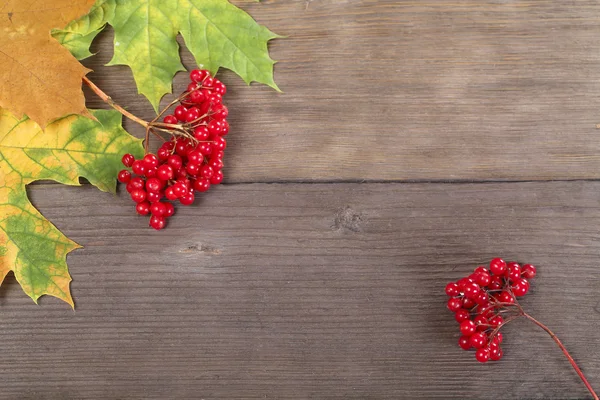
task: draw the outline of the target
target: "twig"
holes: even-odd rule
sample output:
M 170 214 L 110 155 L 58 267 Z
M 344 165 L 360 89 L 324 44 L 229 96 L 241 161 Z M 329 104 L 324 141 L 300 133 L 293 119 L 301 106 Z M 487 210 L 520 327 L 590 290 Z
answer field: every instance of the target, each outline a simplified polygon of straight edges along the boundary
M 114 102 L 111 97 L 104 92 L 90 80 L 84 75 L 83 80 L 91 89 L 97 95 L 105 102 L 118 111 L 126 117 L 135 122 L 141 125 L 146 128 L 148 128 L 149 124 L 148 122 L 134 115 L 123 108 Z

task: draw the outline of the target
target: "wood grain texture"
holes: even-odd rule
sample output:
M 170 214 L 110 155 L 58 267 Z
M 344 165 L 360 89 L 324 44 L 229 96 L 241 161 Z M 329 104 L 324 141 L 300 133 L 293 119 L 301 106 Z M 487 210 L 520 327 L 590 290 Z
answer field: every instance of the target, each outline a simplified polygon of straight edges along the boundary
M 275 67 L 275 78 L 284 93 L 279 94 L 264 86 L 245 87 L 240 78 L 226 71 L 220 76 L 231 87 L 226 98 L 231 111 L 232 133 L 229 138 L 226 178 L 228 182 L 313 181 L 346 180 L 530 180 L 600 178 L 600 132 L 595 128 L 600 119 L 600 4 L 596 1 L 517 1 L 443 0 L 421 1 L 376 0 L 272 0 L 259 3 L 239 1 L 239 5 L 251 13 L 260 23 L 289 38 L 271 42 L 272 57 L 280 61 Z M 84 63 L 97 71 L 90 76 L 114 98 L 142 117 L 152 118 L 151 106 L 143 97 L 137 95 L 130 71 L 125 67 L 103 67 L 112 56 L 112 32 L 105 33 L 93 45 L 98 54 Z M 185 73 L 175 77 L 176 92 L 186 87 Z M 193 58 L 183 49 L 186 67 L 194 67 Z M 140 135 L 143 131 L 127 122 L 126 127 Z M 89 101 L 90 107 L 102 106 L 98 100 Z
M 433 399 L 586 399 L 586 391 L 562 354 L 547 335 L 524 320 L 506 327 L 504 360 L 483 366 L 457 347 L 458 328 L 445 306 L 444 284 L 496 256 L 536 263 L 540 272 L 523 304 L 532 314 L 548 324 L 562 338 L 595 387 L 600 387 L 600 279 L 599 268 L 600 182 L 552 183 L 442 184 L 250 184 L 218 187 L 192 207 L 180 209 L 167 230 L 159 233 L 146 228 L 146 218 L 136 217 L 128 196 L 102 194 L 89 185 L 79 188 L 40 184 L 30 190 L 35 205 L 67 235 L 85 247 L 68 256 L 77 311 L 54 299 L 42 298 L 40 308 L 32 304 L 12 278 L 0 286 L 0 375 L 2 379 L 0 398 L 38 399 L 135 398 L 274 399 Z

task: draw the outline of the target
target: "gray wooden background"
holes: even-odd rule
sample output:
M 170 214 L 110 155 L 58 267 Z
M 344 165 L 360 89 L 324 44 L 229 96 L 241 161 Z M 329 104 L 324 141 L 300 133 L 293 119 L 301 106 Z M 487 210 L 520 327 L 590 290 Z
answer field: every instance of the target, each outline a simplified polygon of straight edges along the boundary
M 0 290 L 0 397 L 10 399 L 160 399 L 183 398 L 222 399 L 578 399 L 590 397 L 560 351 L 544 332 L 522 320 L 506 327 L 503 361 L 481 365 L 457 347 L 458 329 L 445 304 L 444 285 L 495 256 L 536 264 L 540 271 L 523 305 L 559 335 L 597 390 L 600 386 L 600 138 L 600 6 L 597 1 L 533 1 L 265 0 L 260 3 L 237 2 L 263 24 L 288 38 L 270 43 L 282 95 L 262 86 L 246 87 L 236 75 L 223 70 L 219 77 L 230 87 L 226 97 L 232 126 L 226 155 L 225 184 L 210 191 L 191 207 L 179 209 L 165 231 L 154 232 L 136 212 L 122 189 L 116 198 L 87 185 L 80 189 L 49 183 L 33 185 L 29 191 L 34 204 L 68 236 L 85 247 L 68 255 L 76 312 L 54 298 L 43 298 L 37 307 L 22 292 L 11 274 Z M 98 54 L 84 63 L 95 70 L 89 77 L 134 114 L 151 119 L 152 107 L 137 92 L 128 68 L 104 66 L 112 56 L 112 32 L 108 29 L 92 46 Z M 176 92 L 185 89 L 187 77 L 180 73 L 173 82 Z M 89 107 L 106 107 L 88 91 Z M 138 137 L 144 133 L 127 120 L 125 127 Z M 185 65 L 194 68 L 191 56 L 182 49 Z

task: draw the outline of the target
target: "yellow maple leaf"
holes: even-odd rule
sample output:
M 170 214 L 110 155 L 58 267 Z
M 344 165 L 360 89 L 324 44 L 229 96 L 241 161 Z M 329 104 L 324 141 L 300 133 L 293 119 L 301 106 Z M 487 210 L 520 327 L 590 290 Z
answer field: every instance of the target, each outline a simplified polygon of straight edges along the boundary
M 11 270 L 25 292 L 35 301 L 42 295 L 50 295 L 63 300 L 73 306 L 69 285 L 71 280 L 66 263 L 66 255 L 79 246 L 67 238 L 49 221 L 40 214 L 29 201 L 25 185 L 37 180 L 52 180 L 69 185 L 80 185 L 78 177 L 83 176 L 100 190 L 114 192 L 116 187 L 115 176 L 122 167 L 120 159 L 123 153 L 131 153 L 139 157 L 144 154 L 141 141 L 129 135 L 121 126 L 121 114 L 115 111 L 103 110 L 92 110 L 94 120 L 75 115 L 66 116 L 52 122 L 43 130 L 34 122 L 26 117 L 19 119 L 6 110 L 0 109 L 0 283 Z
M 8 109 L 20 118 L 25 114 L 44 128 L 48 122 L 68 114 L 78 114 L 90 116 L 85 107 L 85 101 L 81 86 L 81 80 L 90 70 L 81 65 L 75 58 L 50 35 L 51 29 L 64 26 L 72 20 L 86 13 L 95 0 L 54 0 L 50 2 L 41 0 L 0 0 L 0 71 L 2 75 L 0 82 L 0 107 Z

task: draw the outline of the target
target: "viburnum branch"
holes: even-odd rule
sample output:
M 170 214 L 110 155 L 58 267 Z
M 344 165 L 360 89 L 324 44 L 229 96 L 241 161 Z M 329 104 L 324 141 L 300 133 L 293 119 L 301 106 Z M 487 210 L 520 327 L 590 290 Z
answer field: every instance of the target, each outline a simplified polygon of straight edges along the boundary
M 447 295 L 451 297 L 448 301 L 447 305 L 450 310 L 455 313 L 455 318 L 460 324 L 460 330 L 462 335 L 459 339 L 459 346 L 465 350 L 476 348 L 476 359 L 483 363 L 489 360 L 497 361 L 503 356 L 500 347 L 503 337 L 500 331 L 503 327 L 511 322 L 520 318 L 526 318 L 547 332 L 557 344 L 595 400 L 600 400 L 581 370 L 573 358 L 559 339 L 550 329 L 527 313 L 519 303 L 517 298 L 525 295 L 529 290 L 530 285 L 529 281 L 536 276 L 536 269 L 532 264 L 521 265 L 515 262 L 507 263 L 498 257 L 490 262 L 489 270 L 483 266 L 477 267 L 473 273 L 455 282 L 448 283 L 445 290 Z
M 548 333 L 553 340 L 554 340 L 568 360 L 584 384 L 595 400 L 600 400 L 598 396 L 575 361 L 562 343 L 556 335 L 545 325 L 528 314 L 524 312 L 522 316 L 528 319 Z
M 93 92 L 97 95 L 105 102 L 118 111 L 126 117 L 135 122 L 141 125 L 146 128 L 150 125 L 148 122 L 134 115 L 113 101 L 111 97 L 104 92 L 97 86 L 86 76 L 83 77 L 83 82 L 87 84 Z

